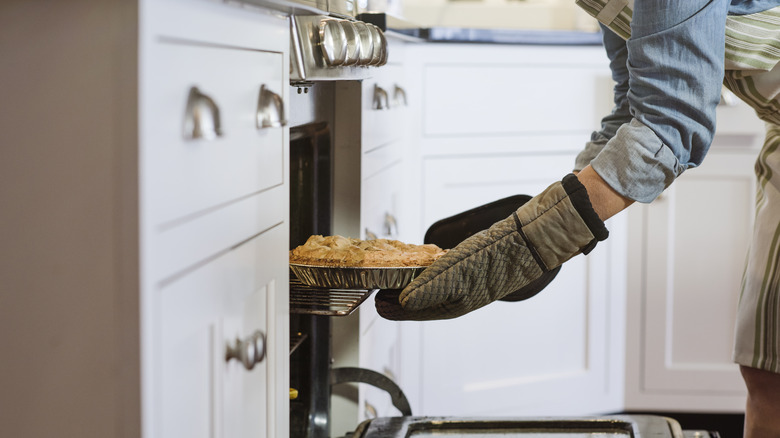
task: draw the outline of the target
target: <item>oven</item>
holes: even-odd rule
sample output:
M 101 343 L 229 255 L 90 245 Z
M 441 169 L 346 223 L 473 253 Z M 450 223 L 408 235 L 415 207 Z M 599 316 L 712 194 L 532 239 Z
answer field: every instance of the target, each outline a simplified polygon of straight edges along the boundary
M 559 437 L 564 438 L 604 437 L 715 438 L 718 433 L 705 431 L 683 431 L 676 420 L 662 416 L 628 415 L 605 416 L 593 418 L 484 418 L 416 417 L 401 388 L 386 376 L 374 370 L 355 368 L 333 368 L 332 363 L 332 344 L 333 328 L 335 320 L 349 315 L 363 305 L 371 305 L 373 290 L 328 289 L 303 285 L 291 271 L 290 292 L 290 429 L 292 438 L 330 438 L 332 388 L 342 383 L 359 383 L 371 385 L 387 392 L 399 415 L 395 417 L 376 418 L 356 425 L 344 438 L 380 438 L 444 436 L 465 438 L 475 436 Z M 318 81 L 305 85 L 307 92 L 297 93 L 300 84 L 293 84 L 290 102 L 290 249 L 303 244 L 311 234 L 330 235 L 337 229 L 343 230 L 360 221 L 358 210 L 335 213 L 333 205 L 347 205 L 338 198 L 354 198 L 360 189 L 334 171 L 337 161 L 353 162 L 360 159 L 359 152 L 337 147 L 337 140 L 346 136 L 359 136 L 361 132 L 340 132 L 344 127 L 335 122 L 346 113 L 353 113 L 361 108 L 335 104 L 356 99 L 344 99 L 338 93 L 359 92 L 359 87 L 344 86 L 333 81 Z M 445 234 L 450 237 L 458 232 L 448 228 Z M 346 129 L 355 129 L 349 123 Z
M 355 4 L 329 5 L 329 0 L 300 0 L 301 7 L 321 10 L 334 7 L 331 12 L 293 15 L 291 22 L 291 88 L 289 106 L 290 146 L 290 249 L 302 244 L 313 234 L 338 234 L 356 236 L 361 235 L 359 207 L 353 200 L 360 200 L 360 176 L 342 169 L 359 168 L 360 148 L 349 148 L 340 143 L 343 139 L 361 137 L 360 124 L 341 122 L 358 118 L 362 110 L 360 98 L 350 94 L 361 92 L 360 83 L 387 61 L 387 43 L 380 29 L 354 19 Z M 413 408 L 398 385 L 382 373 L 360 368 L 336 368 L 332 365 L 334 324 L 364 305 L 372 305 L 372 290 L 329 289 L 307 286 L 299 282 L 290 272 L 290 434 L 292 438 L 330 438 L 332 388 L 346 382 L 368 384 L 387 392 L 400 415 L 395 417 L 375 418 L 356 425 L 344 438 L 382 438 L 439 436 L 462 437 L 483 436 L 562 437 L 636 437 L 651 436 L 675 438 L 716 437 L 716 433 L 701 431 L 683 431 L 675 420 L 659 416 L 623 415 L 592 418 L 466 418 L 414 416 Z

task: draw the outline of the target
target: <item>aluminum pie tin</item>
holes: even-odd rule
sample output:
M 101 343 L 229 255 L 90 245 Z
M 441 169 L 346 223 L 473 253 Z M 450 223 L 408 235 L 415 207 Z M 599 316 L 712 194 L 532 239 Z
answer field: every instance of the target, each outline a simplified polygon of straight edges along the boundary
M 296 264 L 290 264 L 290 268 L 299 280 L 305 284 L 312 286 L 340 289 L 401 289 L 408 285 L 418 275 L 425 270 L 425 267 L 339 267 Z

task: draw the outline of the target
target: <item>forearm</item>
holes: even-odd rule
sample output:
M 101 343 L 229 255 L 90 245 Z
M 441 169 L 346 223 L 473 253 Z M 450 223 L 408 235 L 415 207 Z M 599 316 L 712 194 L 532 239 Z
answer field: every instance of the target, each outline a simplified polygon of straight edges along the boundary
M 631 205 L 634 201 L 626 197 L 621 195 L 610 186 L 591 166 L 587 166 L 581 171 L 577 173 L 577 177 L 587 190 L 591 204 L 601 220 L 605 221 L 626 208 Z

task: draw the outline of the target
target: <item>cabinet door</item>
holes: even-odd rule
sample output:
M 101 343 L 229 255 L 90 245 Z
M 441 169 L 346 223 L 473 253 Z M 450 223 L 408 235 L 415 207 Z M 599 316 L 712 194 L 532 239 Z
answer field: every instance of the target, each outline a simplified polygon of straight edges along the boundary
M 160 306 L 158 357 L 161 371 L 156 385 L 161 406 L 159 436 L 216 437 L 252 436 L 256 437 L 279 436 L 288 430 L 281 414 L 288 412 L 282 402 L 286 400 L 287 320 L 280 309 L 286 308 L 286 280 L 285 258 L 270 256 L 275 248 L 283 248 L 286 241 L 284 229 L 280 226 L 218 257 L 207 264 L 163 287 L 159 294 Z M 264 335 L 265 358 L 250 369 L 236 359 L 227 360 L 226 355 L 228 347 L 236 347 L 236 341 L 245 341 L 257 331 Z
M 420 408 L 415 414 L 432 415 L 585 415 L 619 409 L 619 375 L 610 359 L 619 353 L 615 327 L 609 307 L 615 305 L 609 279 L 611 240 L 602 242 L 587 258 L 580 256 L 567 262 L 555 280 L 539 295 L 521 303 L 496 302 L 458 319 L 417 324 L 419 346 L 405 331 L 401 341 L 413 349 L 403 348 L 403 360 L 417 357 L 420 368 Z M 574 158 L 570 156 L 508 156 L 497 157 L 474 157 L 430 159 L 424 163 L 424 202 L 426 226 L 438 219 L 512 194 L 525 193 L 535 194 L 564 174 Z
M 700 168 L 687 171 L 658 199 L 649 206 L 638 206 L 632 213 L 632 238 L 638 240 L 632 247 L 641 248 L 641 253 L 633 252 L 639 271 L 633 271 L 629 307 L 631 325 L 641 321 L 635 343 L 629 344 L 635 354 L 628 353 L 639 363 L 629 362 L 628 399 L 629 408 L 720 410 L 741 411 L 744 407 L 744 387 L 737 366 L 731 360 L 735 316 L 744 264 L 752 230 L 754 190 L 753 164 L 755 152 L 726 152 L 713 150 Z

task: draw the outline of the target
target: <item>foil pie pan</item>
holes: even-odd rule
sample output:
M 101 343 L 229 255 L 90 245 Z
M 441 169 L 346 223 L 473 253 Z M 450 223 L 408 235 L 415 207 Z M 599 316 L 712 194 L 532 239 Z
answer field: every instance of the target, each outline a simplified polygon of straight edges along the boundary
M 346 289 L 402 289 L 426 268 L 424 267 L 344 267 L 318 266 L 298 264 L 290 264 L 290 268 L 300 281 L 310 286 Z

